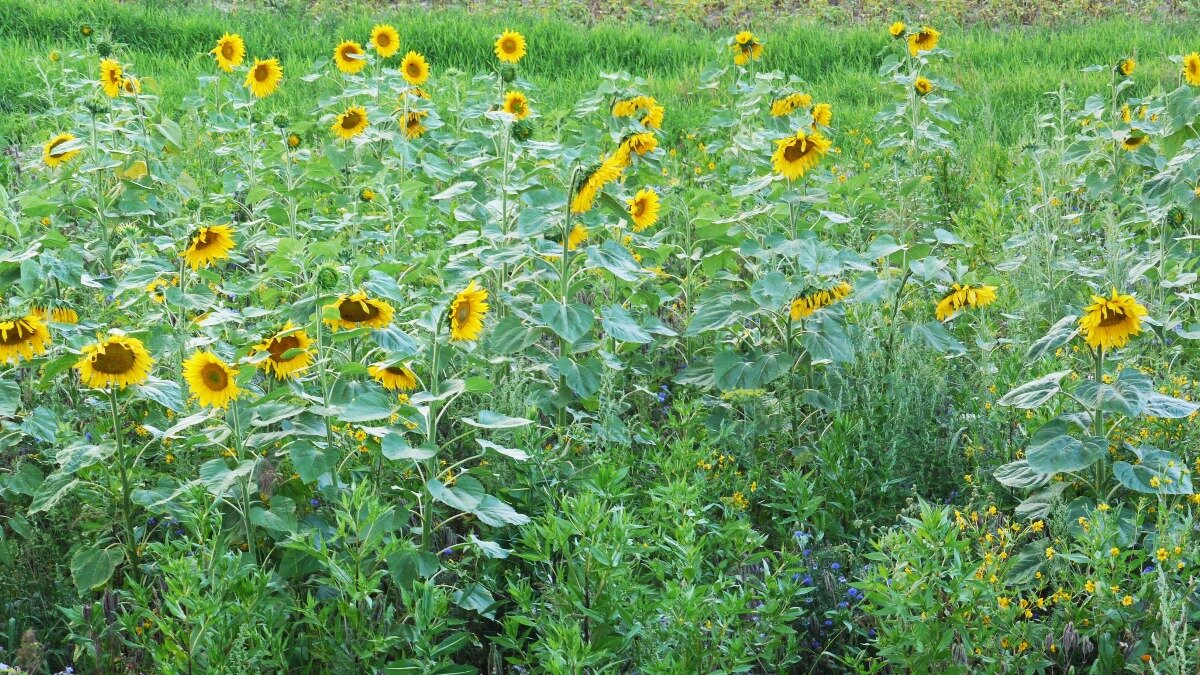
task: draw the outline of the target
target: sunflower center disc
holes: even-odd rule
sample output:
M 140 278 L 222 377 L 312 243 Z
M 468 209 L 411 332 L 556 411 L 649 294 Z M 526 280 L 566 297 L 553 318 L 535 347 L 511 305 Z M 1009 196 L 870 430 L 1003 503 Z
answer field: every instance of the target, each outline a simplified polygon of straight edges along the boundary
M 202 377 L 212 390 L 217 391 L 224 390 L 228 384 L 228 376 L 224 369 L 216 364 L 207 364 L 202 370 Z
M 342 319 L 346 321 L 355 322 L 364 322 L 375 318 L 379 313 L 378 308 L 361 301 L 347 301 L 342 302 L 339 306 L 339 312 Z
M 95 370 L 107 374 L 125 374 L 133 368 L 135 361 L 135 355 L 132 349 L 120 343 L 111 343 L 105 346 L 104 352 L 93 357 L 92 365 Z
M 280 362 L 284 361 L 283 356 L 287 351 L 300 347 L 300 341 L 294 334 L 280 338 L 276 338 L 269 342 L 267 349 L 271 356 L 271 361 Z

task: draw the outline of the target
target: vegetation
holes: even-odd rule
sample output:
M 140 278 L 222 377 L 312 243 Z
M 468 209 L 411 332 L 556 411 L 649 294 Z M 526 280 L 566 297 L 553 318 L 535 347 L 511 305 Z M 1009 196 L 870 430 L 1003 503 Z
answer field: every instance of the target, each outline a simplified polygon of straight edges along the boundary
M 0 198 L 0 595 L 0 672 L 648 672 L 1195 672 L 1198 665 L 1197 425 L 1200 58 L 1186 22 L 1113 22 L 993 30 L 984 11 L 938 7 L 941 22 L 854 5 L 845 17 L 887 21 L 832 28 L 797 22 L 769 31 L 709 30 L 686 11 L 622 24 L 607 16 L 593 28 L 511 14 L 324 12 L 321 5 L 227 12 L 177 5 L 93 3 L 59 6 L 0 0 L 4 154 Z

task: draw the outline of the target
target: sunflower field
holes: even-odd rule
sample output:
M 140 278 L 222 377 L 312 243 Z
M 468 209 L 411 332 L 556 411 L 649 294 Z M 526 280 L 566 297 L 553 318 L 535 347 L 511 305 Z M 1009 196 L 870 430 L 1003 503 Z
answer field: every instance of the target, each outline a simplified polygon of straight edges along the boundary
M 771 33 L 738 28 L 708 42 L 685 87 L 666 87 L 656 73 L 597 70 L 565 104 L 528 71 L 544 54 L 519 20 L 490 35 L 475 71 L 447 65 L 383 13 L 368 31 L 324 32 L 305 68 L 232 28 L 206 38 L 201 72 L 176 100 L 108 27 L 86 23 L 48 54 L 30 54 L 26 110 L 0 168 L 0 673 L 1114 673 L 1198 673 L 1200 656 L 1200 426 L 1200 52 L 1149 53 L 1108 41 L 1106 60 L 1085 66 L 1090 88 L 1044 81 L 1040 107 L 1008 123 L 1010 147 L 967 154 L 963 129 L 978 115 L 955 60 L 964 31 L 917 15 L 893 16 L 850 46 L 871 63 L 862 105 L 849 110 L 802 76 L 773 66 Z

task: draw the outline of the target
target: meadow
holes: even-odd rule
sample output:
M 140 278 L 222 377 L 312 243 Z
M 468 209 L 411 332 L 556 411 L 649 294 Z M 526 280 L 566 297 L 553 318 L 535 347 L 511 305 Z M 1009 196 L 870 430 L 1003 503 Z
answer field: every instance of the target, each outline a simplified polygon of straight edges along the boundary
M 259 2 L 217 9 L 202 3 L 0 2 L 0 531 L 0 673 L 658 673 L 1195 672 L 1200 666 L 1200 546 L 1196 537 L 1200 340 L 1200 50 L 1191 16 L 1174 6 L 1032 21 L 1003 2 L 892 9 L 866 2 L 813 6 L 777 23 L 755 2 L 729 17 L 701 4 L 632 5 L 543 1 L 518 12 Z

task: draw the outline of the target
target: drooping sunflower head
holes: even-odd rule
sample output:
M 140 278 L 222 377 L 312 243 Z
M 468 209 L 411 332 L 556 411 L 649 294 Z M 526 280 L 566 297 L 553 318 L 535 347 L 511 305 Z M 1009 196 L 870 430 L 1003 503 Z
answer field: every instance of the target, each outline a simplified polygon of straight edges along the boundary
M 828 127 L 832 124 L 832 106 L 828 103 L 817 103 L 812 110 L 812 115 L 815 126 Z
M 278 88 L 283 76 L 283 70 L 277 58 L 264 60 L 256 59 L 249 71 L 244 84 L 256 98 L 264 98 L 274 93 Z
M 479 287 L 474 280 L 464 290 L 457 294 L 450 307 L 450 329 L 452 341 L 470 341 L 477 340 L 482 333 L 483 325 L 483 320 L 489 309 L 487 301 L 488 294 L 487 290 Z
M 231 252 L 235 246 L 232 227 L 228 225 L 201 226 L 190 238 L 187 246 L 181 255 L 194 271 L 211 265 L 216 261 L 229 258 Z
M 336 319 L 329 315 L 323 320 L 334 330 L 343 329 L 350 330 L 361 327 L 384 328 L 391 323 L 394 313 L 392 306 L 384 300 L 369 297 L 363 290 L 350 295 L 341 295 L 336 302 L 326 308 L 336 311 Z
M 376 52 L 383 58 L 388 58 L 392 56 L 399 50 L 400 44 L 400 37 L 398 32 L 395 27 L 389 24 L 378 24 L 372 29 L 371 38 L 371 42 Z
M 237 371 L 215 354 L 208 351 L 195 351 L 183 364 L 183 374 L 193 398 L 197 399 L 200 405 L 220 409 L 225 408 L 238 397 L 241 391 L 235 381 Z
M 246 52 L 243 38 L 237 34 L 225 33 L 218 41 L 216 45 L 210 52 L 214 57 L 220 69 L 227 73 L 232 72 L 234 68 L 242 63 Z
M 789 315 L 792 320 L 801 320 L 820 310 L 842 301 L 852 293 L 853 288 L 849 282 L 843 281 L 837 281 L 828 286 L 815 288 L 796 297 L 789 307 Z
M 570 208 L 573 213 L 583 213 L 588 211 L 594 206 L 594 202 L 599 193 L 604 186 L 620 177 L 626 164 L 623 154 L 618 152 L 609 157 L 602 159 L 600 163 L 584 173 L 575 187 L 575 193 L 571 203 Z
M 362 106 L 350 106 L 342 113 L 338 115 L 332 127 L 332 131 L 341 139 L 348 140 L 362 133 L 368 127 L 368 120 L 367 111 Z
M 520 61 L 526 54 L 526 41 L 524 37 L 521 33 L 506 29 L 498 38 L 495 43 L 494 48 L 495 54 L 500 61 L 514 64 Z
M 753 33 L 749 31 L 742 31 L 735 35 L 730 45 L 734 55 L 734 61 L 736 65 L 743 66 L 752 61 L 756 61 L 760 59 L 763 52 L 763 45 Z
M 640 132 L 628 135 L 622 142 L 620 147 L 627 155 L 632 154 L 643 156 L 654 150 L 658 147 L 658 141 L 656 136 L 651 132 Z
M 406 365 L 389 365 L 382 363 L 376 363 L 369 368 L 369 374 L 387 390 L 411 391 L 417 388 L 418 383 L 415 373 Z
M 646 188 L 639 191 L 628 203 L 629 210 L 635 232 L 642 232 L 655 224 L 659 216 L 661 205 L 659 195 L 652 189 Z
M 920 53 L 930 51 L 937 47 L 940 37 L 940 32 L 929 26 L 922 26 L 921 30 L 910 35 L 908 39 L 908 48 L 911 55 L 915 57 Z
M 123 335 L 114 334 L 99 339 L 95 343 L 85 346 L 81 352 L 81 359 L 74 365 L 84 385 L 94 388 L 118 387 L 123 389 L 127 386 L 141 384 L 147 380 L 151 368 L 154 362 L 140 340 Z
M 1183 58 L 1182 72 L 1185 79 L 1188 84 L 1194 86 L 1200 86 L 1200 53 L 1196 52 L 1191 52 Z
M 610 113 L 615 117 L 629 117 L 634 115 L 643 110 L 648 110 L 657 104 L 656 100 L 652 97 L 644 95 L 637 95 L 630 98 L 615 100 Z
M 16 363 L 22 358 L 28 360 L 46 352 L 51 339 L 49 331 L 43 319 L 32 313 L 18 318 L 0 319 L 0 364 Z
M 1135 71 L 1137 64 L 1135 59 L 1131 58 L 1125 58 L 1120 61 L 1117 66 L 1117 72 L 1124 77 L 1131 77 Z
M 46 166 L 53 168 L 69 161 L 79 154 L 81 143 L 77 142 L 75 135 L 68 133 L 60 133 L 45 144 L 43 151 L 43 160 Z
M 428 80 L 430 73 L 430 68 L 428 63 L 424 56 L 414 51 L 408 51 L 401 64 L 400 71 L 403 77 L 407 83 L 414 86 L 418 86 L 424 83 Z
M 1148 136 L 1144 134 L 1133 132 L 1128 135 L 1121 143 L 1122 149 L 1129 152 L 1136 150 L 1148 140 Z
M 789 180 L 794 180 L 802 177 L 818 165 L 821 159 L 829 150 L 831 142 L 819 132 L 807 133 L 803 130 L 799 130 L 792 136 L 776 141 L 777 146 L 772 158 L 774 170 Z
M 335 48 L 333 58 L 338 71 L 348 74 L 354 74 L 359 72 L 366 66 L 366 55 L 361 45 L 355 41 L 344 40 Z
M 1142 317 L 1147 315 L 1147 310 L 1131 295 L 1121 295 L 1114 287 L 1110 297 L 1092 295 L 1092 305 L 1087 307 L 1079 320 L 1080 328 L 1088 345 L 1094 349 L 1112 350 L 1126 345 L 1130 337 L 1140 333 Z
M 983 308 L 995 302 L 997 298 L 995 286 L 985 285 L 976 285 L 954 283 L 948 293 L 938 302 L 936 309 L 936 316 L 939 321 L 945 321 L 950 318 L 963 308 Z
M 528 117 L 530 111 L 527 97 L 523 93 L 516 91 L 510 91 L 506 93 L 503 104 L 503 111 L 511 115 L 518 120 Z
M 640 122 L 644 127 L 652 129 L 661 129 L 665 115 L 665 107 L 661 105 L 651 105 L 645 115 L 641 118 Z
M 267 358 L 258 363 L 259 367 L 269 373 L 273 373 L 278 380 L 294 379 L 313 363 L 313 356 L 309 349 L 314 342 L 303 329 L 298 329 L 289 321 L 279 331 L 256 346 L 256 352 L 268 354 Z
M 120 63 L 112 59 L 106 58 L 101 61 L 100 68 L 100 75 L 99 80 L 106 95 L 111 98 L 115 98 L 119 96 L 124 84 L 123 69 Z
M 567 241 L 567 251 L 575 251 L 585 243 L 589 237 L 589 229 L 582 223 L 576 222 L 568 236 Z
M 771 107 L 771 112 L 772 116 L 779 117 L 788 115 L 800 108 L 807 108 L 811 106 L 813 101 L 812 97 L 807 94 L 799 92 L 793 92 L 777 99 L 772 102 Z
M 914 89 L 919 96 L 927 96 L 933 89 L 933 82 L 924 76 L 918 76 L 914 82 Z
M 404 129 L 406 137 L 411 140 L 419 138 L 427 131 L 427 127 L 423 123 L 424 118 L 429 114 L 424 111 L 409 111 L 404 122 Z
M 902 21 L 894 21 L 889 27 L 889 34 L 894 38 L 898 38 L 902 37 L 905 31 L 906 27 L 905 23 Z
M 144 290 L 153 301 L 157 303 L 162 304 L 166 302 L 165 290 L 170 285 L 166 279 L 162 278 L 157 278 L 145 286 Z

